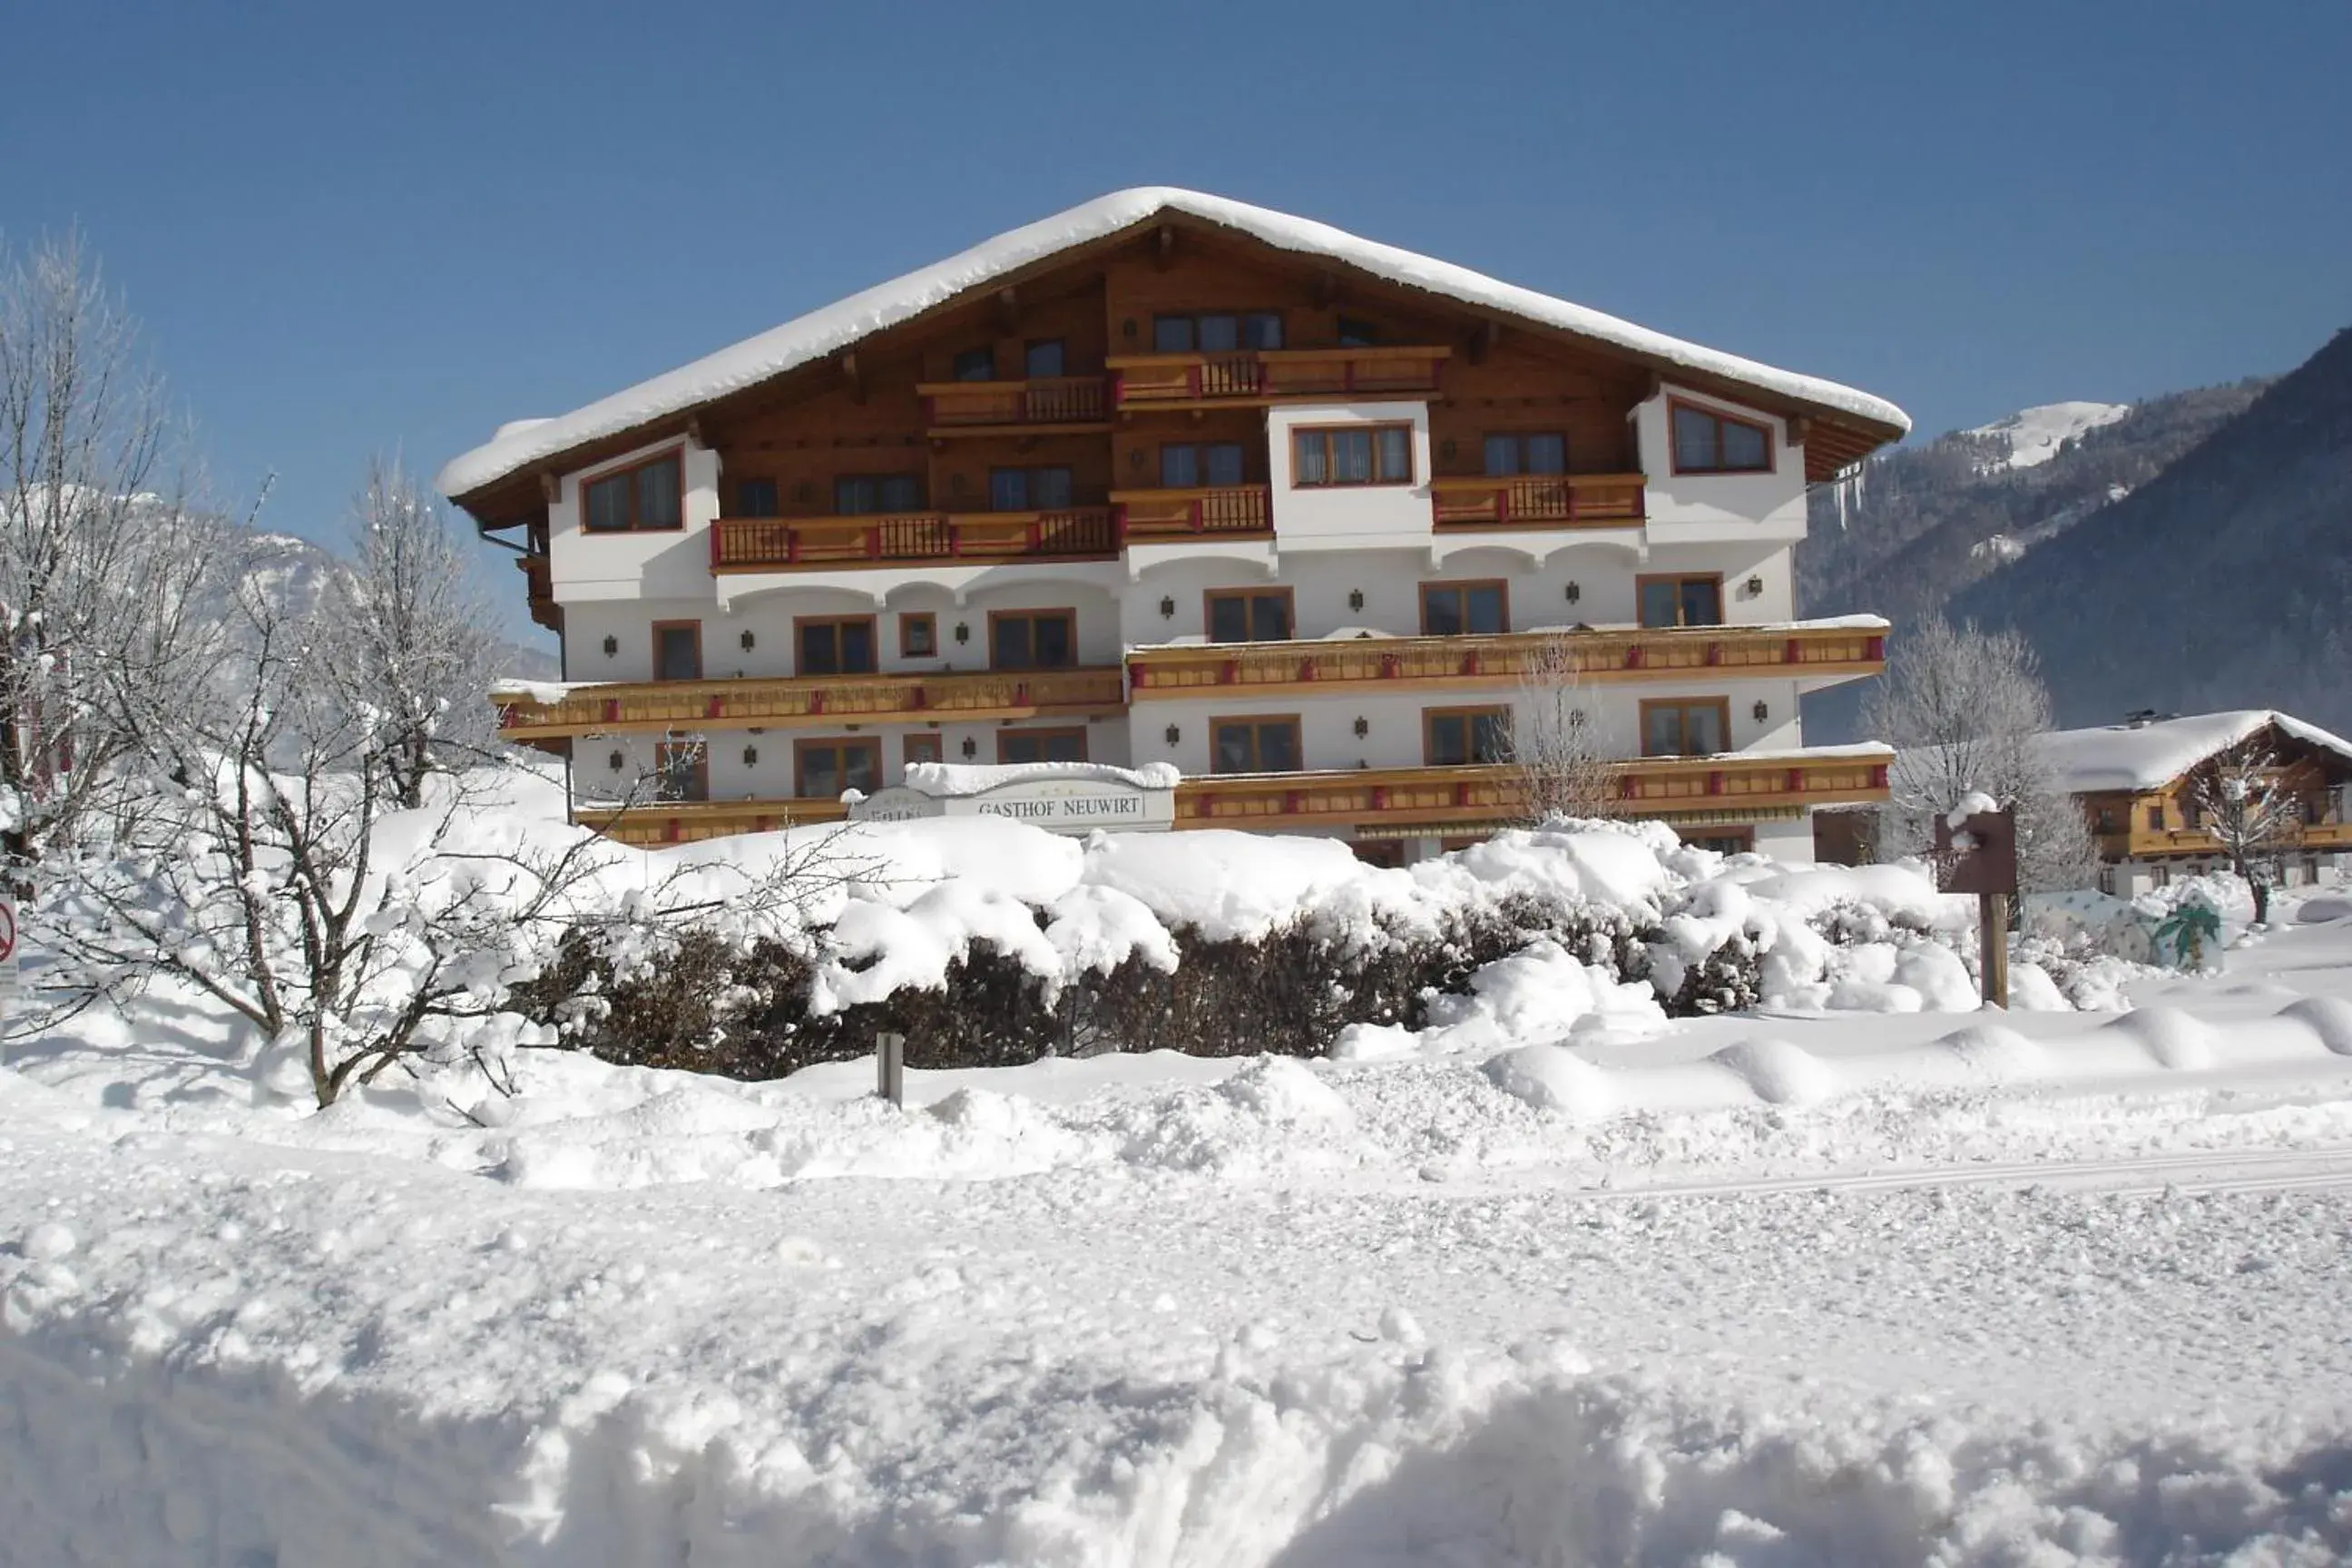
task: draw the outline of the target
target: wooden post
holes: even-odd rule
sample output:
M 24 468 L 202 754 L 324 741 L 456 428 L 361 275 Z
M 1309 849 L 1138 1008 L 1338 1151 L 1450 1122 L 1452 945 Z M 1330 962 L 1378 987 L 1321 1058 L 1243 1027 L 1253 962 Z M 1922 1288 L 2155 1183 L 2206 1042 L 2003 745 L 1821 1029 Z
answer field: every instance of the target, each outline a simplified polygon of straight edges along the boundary
M 1979 894 L 1980 971 L 1982 998 L 1987 1005 L 2007 1009 L 2009 1003 L 2007 949 L 2009 921 L 2007 894 L 1989 892 Z
M 901 1034 L 884 1032 L 877 1035 L 877 1095 L 887 1099 L 895 1106 L 903 1107 L 905 1037 Z

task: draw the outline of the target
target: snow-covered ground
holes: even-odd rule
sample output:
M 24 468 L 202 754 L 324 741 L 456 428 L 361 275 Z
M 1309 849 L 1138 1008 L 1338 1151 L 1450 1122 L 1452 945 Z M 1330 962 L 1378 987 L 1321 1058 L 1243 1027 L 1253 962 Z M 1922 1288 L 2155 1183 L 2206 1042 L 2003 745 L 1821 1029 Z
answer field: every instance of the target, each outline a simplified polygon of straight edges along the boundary
M 1864 942 L 1825 968 L 1791 913 L 1865 887 L 1848 874 L 1691 862 L 1693 929 L 1783 928 L 1775 1005 L 1756 1014 L 1674 1022 L 1554 949 L 1507 959 L 1423 1036 L 1361 1030 L 1341 1061 L 1127 1056 L 910 1076 L 904 1110 L 874 1100 L 866 1062 L 749 1086 L 525 1050 L 511 1098 L 449 1071 L 310 1115 L 272 1090 L 269 1060 L 202 1006 L 165 997 L 15 1048 L 0 1079 L 0 1562 L 35 1563 L 2340 1563 L 2352 1548 L 2352 904 L 2321 902 L 2231 949 L 2219 975 L 2137 978 L 2126 1011 L 1966 1014 L 1917 946 Z M 1257 840 L 1251 883 L 1200 876 L 1216 840 L 1185 835 L 1023 854 L 914 837 L 929 855 L 1011 879 L 1066 923 L 1035 962 L 1078 963 L 1070 931 L 1148 932 L 1175 913 L 1243 931 L 1275 910 L 1519 885 L 1541 864 L 1591 893 L 1648 898 L 1664 861 L 1619 843 L 1506 843 L 1404 881 L 1359 879 L 1315 846 Z M 865 935 L 909 974 L 973 905 L 932 889 L 876 899 Z M 1881 905 L 1913 896 L 1879 872 Z

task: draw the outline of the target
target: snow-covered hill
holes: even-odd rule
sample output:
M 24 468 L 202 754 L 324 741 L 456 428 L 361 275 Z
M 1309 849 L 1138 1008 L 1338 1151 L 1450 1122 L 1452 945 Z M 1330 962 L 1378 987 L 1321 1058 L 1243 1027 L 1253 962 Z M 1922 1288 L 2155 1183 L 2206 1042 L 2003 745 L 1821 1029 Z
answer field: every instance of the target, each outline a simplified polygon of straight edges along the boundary
M 2040 405 L 2021 410 L 1990 424 L 1961 432 L 1965 436 L 1998 438 L 2008 446 L 2006 458 L 1987 460 L 1988 469 L 2018 469 L 2040 466 L 2056 457 L 2066 442 L 2075 440 L 2089 431 L 2115 423 L 2128 414 L 2131 405 L 2074 401 Z

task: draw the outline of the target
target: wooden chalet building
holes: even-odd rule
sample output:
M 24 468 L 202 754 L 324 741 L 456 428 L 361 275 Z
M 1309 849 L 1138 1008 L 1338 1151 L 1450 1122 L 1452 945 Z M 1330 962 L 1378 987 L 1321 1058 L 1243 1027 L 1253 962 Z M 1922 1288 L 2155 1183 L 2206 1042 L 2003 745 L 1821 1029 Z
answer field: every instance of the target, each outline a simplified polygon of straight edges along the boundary
M 1616 806 L 1720 845 L 1807 848 L 1811 808 L 1883 798 L 1889 754 L 1876 747 L 1805 748 L 1798 695 L 1882 668 L 1884 622 L 1794 620 L 1790 551 L 1805 533 L 1805 492 L 1907 429 L 1902 411 L 1873 396 L 1696 346 L 1453 266 L 1267 210 L 1176 189 L 1137 189 L 1085 204 L 557 418 L 517 422 L 445 468 L 438 486 L 518 556 L 534 618 L 562 636 L 564 682 L 497 692 L 510 737 L 569 754 L 576 811 L 637 841 L 681 840 L 840 815 L 842 793 L 888 787 L 910 763 L 1074 761 L 1181 768 L 1174 824 L 1340 835 L 1399 858 L 1507 823 L 1523 808 L 1507 750 L 1531 658 L 1564 637 L 1618 767 Z M 650 788 L 659 800 L 616 816 L 610 804 Z
M 2242 749 L 2252 749 L 2278 763 L 2266 786 L 2294 797 L 2294 824 L 2271 849 L 2283 886 L 2308 885 L 2339 874 L 2352 847 L 2352 743 L 2284 713 L 2266 710 L 2234 710 L 2055 732 L 2048 738 L 2048 752 L 2058 781 L 2083 805 L 2100 849 L 2102 889 L 2126 898 L 2180 877 L 2228 870 L 2228 859 L 2198 809 L 2199 783 Z

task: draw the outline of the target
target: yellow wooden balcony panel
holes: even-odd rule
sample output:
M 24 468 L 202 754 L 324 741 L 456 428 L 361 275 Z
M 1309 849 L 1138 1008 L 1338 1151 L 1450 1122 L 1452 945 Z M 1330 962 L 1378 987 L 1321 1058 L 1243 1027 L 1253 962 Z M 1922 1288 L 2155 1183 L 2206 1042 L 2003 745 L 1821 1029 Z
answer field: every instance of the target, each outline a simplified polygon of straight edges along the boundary
M 1515 528 L 1620 527 L 1641 522 L 1645 515 L 1646 478 L 1640 474 L 1572 474 L 1558 476 L 1435 476 L 1431 481 L 1433 521 L 1440 530 Z
M 1265 484 L 1232 487 L 1118 490 L 1109 495 L 1118 517 L 1118 531 L 1123 541 L 1136 542 L 1174 542 L 1194 538 L 1267 536 L 1272 532 L 1270 489 Z
M 1013 381 L 961 382 L 919 384 L 915 391 L 925 400 L 926 424 L 933 436 L 969 435 L 999 428 L 1034 434 L 1050 430 L 1084 431 L 1109 426 L 1109 395 L 1107 376 L 1076 376 Z
M 1564 653 L 1576 679 L 1597 682 L 1688 677 L 1694 674 L 1874 675 L 1885 666 L 1884 632 L 1849 627 L 1707 627 L 1360 639 L 1305 639 L 1276 643 L 1190 645 L 1134 649 L 1127 656 L 1134 700 L 1200 697 L 1234 691 L 1264 696 L 1300 695 L 1364 684 L 1399 689 L 1492 686 L 1549 670 L 1556 649 Z
M 963 514 L 924 512 L 799 519 L 719 519 L 710 531 L 710 566 L 714 574 L 802 570 L 927 562 L 997 562 L 1023 559 L 1112 559 L 1118 549 L 1113 512 L 1107 505 L 1048 510 Z
M 1442 366 L 1452 352 L 1445 346 L 1385 345 L 1112 356 L 1105 362 L 1113 374 L 1113 403 L 1118 408 L 1214 406 L 1318 397 L 1426 394 L 1438 389 Z
M 712 728 L 814 728 L 883 721 L 975 721 L 1118 712 L 1124 708 L 1122 672 L 1115 666 L 1023 671 L 926 672 L 598 684 L 545 704 L 514 692 L 495 693 L 502 733 L 509 740 L 529 742 L 566 736 L 691 731 Z

